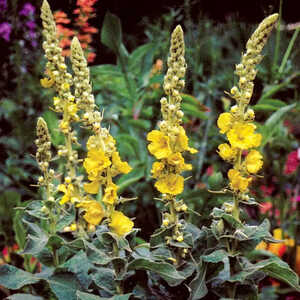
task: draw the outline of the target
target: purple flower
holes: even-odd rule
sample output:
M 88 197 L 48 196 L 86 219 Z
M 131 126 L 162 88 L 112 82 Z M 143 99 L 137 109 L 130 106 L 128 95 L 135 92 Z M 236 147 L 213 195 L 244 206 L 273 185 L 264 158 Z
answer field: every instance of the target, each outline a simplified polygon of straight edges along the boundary
M 11 29 L 11 24 L 8 23 L 8 22 L 4 22 L 0 24 L 0 37 L 1 37 L 7 41 L 7 43 L 10 39 L 10 36 L 12 28 Z
M 25 23 L 27 27 L 31 30 L 34 30 L 36 27 L 36 23 L 33 21 L 28 21 Z
M 33 40 L 31 42 L 32 47 L 36 48 L 38 46 L 37 41 Z
M 30 39 L 36 39 L 36 33 L 33 31 L 29 31 L 29 35 Z
M 29 16 L 31 14 L 33 15 L 35 11 L 35 7 L 33 6 L 31 6 L 33 5 L 29 3 L 25 3 L 22 9 L 19 13 L 20 15 Z
M 0 12 L 5 11 L 7 8 L 7 1 L 5 0 L 0 0 Z

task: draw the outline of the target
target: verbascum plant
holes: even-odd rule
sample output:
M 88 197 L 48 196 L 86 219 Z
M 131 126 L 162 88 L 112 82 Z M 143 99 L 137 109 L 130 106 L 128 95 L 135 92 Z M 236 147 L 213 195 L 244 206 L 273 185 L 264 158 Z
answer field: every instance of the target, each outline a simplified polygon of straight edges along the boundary
M 263 158 L 261 153 L 256 148 L 260 146 L 262 138 L 261 134 L 255 132 L 257 126 L 253 123 L 255 116 L 254 112 L 248 105 L 253 93 L 254 81 L 257 71 L 255 68 L 262 58 L 261 52 L 278 18 L 278 14 L 273 14 L 265 19 L 253 33 L 246 46 L 246 52 L 242 57 L 241 63 L 236 66 L 235 74 L 239 76 L 238 87 L 234 85 L 229 94 L 236 102 L 236 105 L 232 106 L 229 112 L 222 113 L 218 119 L 217 124 L 222 134 L 226 134 L 229 144 L 225 143 L 218 146 L 218 153 L 224 160 L 234 165 L 227 173 L 229 180 L 229 189 L 233 192 L 234 204 L 232 208 L 232 214 L 239 221 L 239 202 L 249 200 L 248 192 L 248 188 L 255 174 L 260 171 L 263 165 Z
M 65 144 L 59 146 L 58 155 L 66 160 L 66 175 L 63 183 L 56 188 L 64 194 L 59 203 L 63 205 L 73 205 L 84 213 L 82 218 L 86 221 L 88 230 L 95 230 L 95 226 L 99 224 L 105 216 L 112 231 L 121 236 L 129 232 L 133 226 L 133 222 L 120 211 L 115 211 L 115 207 L 119 202 L 117 191 L 118 187 L 113 182 L 112 178 L 120 174 L 127 174 L 131 169 L 127 162 L 122 161 L 116 147 L 116 142 L 107 129 L 100 126 L 104 115 L 97 111 L 90 81 L 89 71 L 83 51 L 77 38 L 73 38 L 71 45 L 71 62 L 74 76 L 67 72 L 67 68 L 57 36 L 55 23 L 48 2 L 44 1 L 42 7 L 43 34 L 45 39 L 43 45 L 47 59 L 46 72 L 47 77 L 41 80 L 41 84 L 46 88 L 53 87 L 58 94 L 54 99 L 54 110 L 62 116 L 59 125 L 59 130 L 65 135 Z M 78 169 L 82 161 L 79 157 L 74 145 L 79 145 L 74 127 L 74 123 L 79 123 L 94 133 L 87 141 L 87 156 L 83 161 L 83 166 L 88 175 L 89 182 L 83 184 L 83 177 L 78 175 Z M 79 221 L 79 227 L 75 223 L 65 229 L 73 231 L 84 229 L 85 225 Z M 103 194 L 102 204 L 94 199 L 91 194 Z
M 184 178 L 181 174 L 183 171 L 192 170 L 192 164 L 186 164 L 183 155 L 184 152 L 197 153 L 196 149 L 189 147 L 188 142 L 189 140 L 182 125 L 183 112 L 179 109 L 182 99 L 180 92 L 183 88 L 185 83 L 184 78 L 186 70 L 186 65 L 184 57 L 185 48 L 182 28 L 178 25 L 173 32 L 171 38 L 170 55 L 168 59 L 168 70 L 164 80 L 163 88 L 167 97 L 163 97 L 160 101 L 163 120 L 159 124 L 159 130 L 154 130 L 147 134 L 147 140 L 151 142 L 148 146 L 149 151 L 158 161 L 154 162 L 151 172 L 153 177 L 157 180 L 155 184 L 156 189 L 162 194 L 162 200 L 169 208 L 169 212 L 163 214 L 163 227 L 174 226 L 173 234 L 172 238 L 176 241 L 183 242 L 183 236 L 181 228 L 182 224 L 179 221 L 179 214 L 187 211 L 187 206 L 182 200 L 178 200 L 176 196 L 182 193 L 184 188 Z
M 259 293 L 258 286 L 260 280 L 267 275 L 290 284 L 294 288 L 299 290 L 298 278 L 288 265 L 276 257 L 262 259 L 262 256 L 249 255 L 260 242 L 278 243 L 270 233 L 270 223 L 266 218 L 260 225 L 250 225 L 244 222 L 240 215 L 240 204 L 253 205 L 259 204 L 249 194 L 249 188 L 254 176 L 260 171 L 263 165 L 263 158 L 260 152 L 254 148 L 260 147 L 263 136 L 255 131 L 256 127 L 254 123 L 254 111 L 248 105 L 252 96 L 254 85 L 253 81 L 257 72 L 255 68 L 262 58 L 261 52 L 278 18 L 278 13 L 265 18 L 252 35 L 246 45 L 246 52 L 242 57 L 241 63 L 236 66 L 236 73 L 239 77 L 238 87 L 234 86 L 228 94 L 236 101 L 236 105 L 232 106 L 229 112 L 222 113 L 219 117 L 217 123 L 221 133 L 226 135 L 229 142 L 218 146 L 218 152 L 222 159 L 233 165 L 228 172 L 229 185 L 223 191 L 232 194 L 233 198 L 232 202 L 225 202 L 221 208 L 215 207 L 211 213 L 213 220 L 210 228 L 203 227 L 202 231 L 204 248 L 198 250 L 202 253 L 200 260 L 201 266 L 199 276 L 209 270 L 210 274 L 206 275 L 206 285 L 201 285 L 204 292 L 202 297 L 209 291 L 218 296 L 233 299 L 257 299 Z M 283 269 L 287 272 L 286 276 L 282 276 Z

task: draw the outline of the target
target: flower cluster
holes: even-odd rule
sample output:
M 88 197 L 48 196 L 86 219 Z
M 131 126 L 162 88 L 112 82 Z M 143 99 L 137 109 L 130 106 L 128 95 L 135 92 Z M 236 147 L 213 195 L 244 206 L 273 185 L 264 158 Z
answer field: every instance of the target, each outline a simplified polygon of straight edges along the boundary
M 186 211 L 187 207 L 182 200 L 176 202 L 176 195 L 182 193 L 184 186 L 184 178 L 181 174 L 183 171 L 192 170 L 192 164 L 186 164 L 182 154 L 186 151 L 193 153 L 197 153 L 196 149 L 189 147 L 188 142 L 188 138 L 183 127 L 181 126 L 183 113 L 180 109 L 181 99 L 180 91 L 184 86 L 184 77 L 186 69 L 186 65 L 184 57 L 184 45 L 183 32 L 180 26 L 177 26 L 173 32 L 171 38 L 170 56 L 168 59 L 168 70 L 164 80 L 164 90 L 168 98 L 164 97 L 160 100 L 161 104 L 161 110 L 163 118 L 159 125 L 159 130 L 152 130 L 147 136 L 147 140 L 151 142 L 148 146 L 148 151 L 158 159 L 153 165 L 151 171 L 153 178 L 157 179 L 155 186 L 157 190 L 163 194 L 163 199 L 169 202 L 170 208 L 170 214 L 164 213 L 163 225 L 176 224 L 174 237 L 178 242 L 184 239 L 177 228 L 178 222 L 178 217 L 176 213 L 182 211 Z
M 253 92 L 253 81 L 256 75 L 255 66 L 261 61 L 262 57 L 260 53 L 278 18 L 278 14 L 273 14 L 263 21 L 252 35 L 246 45 L 247 51 L 243 54 L 241 63 L 236 66 L 236 73 L 239 77 L 239 82 L 238 87 L 234 86 L 230 92 L 230 96 L 236 100 L 237 104 L 231 107 L 230 112 L 222 113 L 217 120 L 217 124 L 222 134 L 226 134 L 229 143 L 224 143 L 218 146 L 218 153 L 224 160 L 234 165 L 228 172 L 228 176 L 230 183 L 229 187 L 238 198 L 244 198 L 252 179 L 252 175 L 256 174 L 262 167 L 263 163 L 261 153 L 254 149 L 260 146 L 262 138 L 261 134 L 255 132 L 257 126 L 253 123 L 255 116 L 254 111 L 247 107 Z M 238 209 L 236 206 L 235 216 L 238 218 Z
M 74 37 L 71 44 L 71 57 L 73 77 L 67 70 L 57 36 L 55 23 L 48 2 L 44 0 L 41 15 L 43 21 L 45 41 L 43 45 L 48 61 L 46 67 L 47 77 L 41 80 L 41 84 L 45 87 L 54 87 L 59 96 L 54 97 L 54 110 L 62 115 L 62 119 L 59 124 L 59 129 L 65 136 L 65 145 L 59 145 L 58 156 L 66 158 L 66 175 L 62 184 L 58 185 L 57 191 L 63 193 L 58 205 L 74 206 L 79 209 L 78 215 L 83 217 L 87 225 L 88 230 L 93 230 L 105 218 L 113 232 L 119 235 L 127 234 L 133 227 L 133 222 L 121 212 L 115 210 L 115 206 L 119 203 L 117 192 L 118 187 L 111 179 L 121 173 L 127 174 L 131 169 L 127 162 L 122 161 L 116 147 L 116 142 L 107 129 L 100 126 L 103 116 L 100 112 L 95 111 L 95 103 L 89 76 L 89 72 L 84 54 L 78 39 Z M 78 159 L 78 154 L 73 145 L 78 144 L 76 133 L 72 128 L 74 122 L 79 122 L 93 131 L 93 135 L 89 137 L 87 144 L 87 157 L 83 159 L 83 166 L 87 173 L 90 182 L 83 184 L 83 176 L 78 176 L 77 167 L 82 160 Z M 79 220 L 66 227 L 64 231 L 80 231 L 86 226 Z M 37 144 L 42 150 L 38 149 L 38 162 L 40 161 L 39 157 L 49 148 L 49 141 L 42 141 Z M 94 199 L 91 195 L 101 193 L 104 185 L 104 191 L 101 203 Z
M 88 63 L 89 62 L 93 62 L 96 56 L 94 49 L 89 45 L 92 41 L 92 34 L 98 33 L 98 29 L 97 29 L 89 24 L 89 20 L 94 16 L 94 9 L 93 7 L 97 0 L 77 0 L 77 8 L 72 12 L 76 16 L 75 21 L 75 29 L 71 29 L 65 26 L 71 22 L 66 13 L 59 11 L 55 12 L 54 16 L 57 26 L 57 31 L 59 36 L 60 42 L 60 47 L 63 49 L 62 54 L 65 56 L 70 56 L 71 52 L 70 48 L 71 42 L 72 37 L 77 36 L 81 44 L 81 47 L 85 50 Z

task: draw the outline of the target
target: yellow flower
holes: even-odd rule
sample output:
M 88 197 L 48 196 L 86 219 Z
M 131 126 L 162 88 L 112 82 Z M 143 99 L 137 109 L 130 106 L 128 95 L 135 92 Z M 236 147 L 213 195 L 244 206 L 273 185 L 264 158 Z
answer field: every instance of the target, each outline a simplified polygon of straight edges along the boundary
M 157 159 L 167 158 L 172 152 L 170 146 L 170 138 L 160 131 L 156 130 L 152 130 L 147 136 L 147 140 L 151 142 L 148 146 L 149 152 L 154 155 Z
M 256 150 L 251 150 L 246 157 L 245 162 L 247 170 L 250 173 L 257 173 L 261 168 L 263 164 L 262 157 L 262 155 Z
M 69 123 L 68 121 L 62 120 L 59 125 L 60 128 L 62 132 L 67 133 L 69 129 Z
M 179 133 L 176 140 L 175 145 L 175 151 L 178 152 L 188 151 L 192 154 L 194 154 L 198 152 L 197 150 L 188 146 L 188 138 L 183 127 L 181 126 L 179 126 Z
M 64 193 L 64 195 L 60 201 L 59 203 L 62 205 L 66 203 L 66 202 L 70 202 L 74 203 L 77 199 L 78 201 L 78 196 L 76 192 L 75 191 L 74 187 L 72 184 L 68 184 L 67 186 L 64 184 L 60 184 L 58 187 L 58 191 L 60 191 Z
M 46 88 L 50 88 L 54 83 L 54 80 L 51 78 L 42 78 L 41 80 L 40 78 L 40 82 L 42 86 L 42 87 Z
M 227 134 L 228 139 L 232 147 L 237 148 L 244 150 L 254 147 L 258 147 L 259 146 L 261 142 L 262 136 L 259 134 L 254 133 L 254 131 L 256 127 L 254 124 L 248 123 L 242 123 L 238 122 L 240 123 L 236 123 L 233 127 Z
M 165 164 L 162 162 L 154 162 L 152 166 L 152 167 L 151 173 L 153 174 L 153 178 L 157 178 L 161 176 L 162 176 L 164 168 L 165 168 Z
M 266 242 L 262 241 L 256 246 L 256 248 L 254 249 L 259 250 L 267 250 L 268 246 L 268 244 Z
M 237 153 L 236 149 L 233 148 L 229 145 L 225 143 L 226 144 L 220 144 L 218 147 L 218 154 L 225 160 L 231 160 L 235 158 Z
M 96 179 L 94 180 L 93 181 L 89 183 L 85 183 L 84 185 L 84 189 L 87 193 L 92 194 L 98 194 L 100 186 L 100 181 Z
M 184 179 L 182 176 L 175 174 L 170 174 L 165 176 L 164 176 L 158 180 L 155 184 L 155 186 L 159 192 L 163 193 L 164 194 L 169 194 L 176 195 L 182 193 L 184 186 Z
M 125 235 L 131 231 L 134 225 L 134 223 L 126 216 L 123 213 L 119 211 L 114 211 L 111 215 L 111 221 L 109 224 L 109 225 L 113 232 L 120 236 L 124 236 Z
M 120 158 L 119 153 L 116 151 L 112 153 L 112 163 L 116 170 L 116 175 L 120 173 L 126 174 L 130 172 L 132 169 L 128 163 L 127 162 L 123 162 Z
M 68 91 L 70 89 L 70 85 L 68 83 L 64 83 L 61 85 L 61 89 L 65 91 Z
M 234 119 L 231 113 L 226 112 L 221 114 L 220 113 L 218 120 L 217 119 L 217 124 L 220 129 L 220 133 L 224 134 L 225 133 L 230 130 L 233 124 Z
M 244 192 L 247 190 L 248 186 L 252 179 L 253 178 L 246 178 L 242 176 L 241 176 L 240 172 L 234 169 L 230 169 L 228 172 L 228 177 L 230 181 L 230 185 L 233 190 L 238 191 Z
M 111 161 L 106 157 L 104 152 L 101 150 L 91 149 L 93 150 L 88 151 L 88 155 L 85 159 L 83 165 L 86 170 L 87 173 L 93 177 L 96 178 L 100 175 L 103 170 L 111 165 Z
M 72 231 L 76 231 L 77 229 L 77 224 L 76 223 L 72 223 L 70 226 L 70 230 Z
M 184 171 L 186 170 L 190 170 L 192 169 L 192 165 L 190 164 L 185 164 L 184 158 L 183 158 L 181 153 L 179 152 L 171 154 L 168 158 L 168 162 L 171 166 L 172 165 L 176 166 L 178 172 Z
M 104 211 L 100 203 L 94 200 L 90 200 L 86 201 L 83 201 L 75 206 L 78 207 L 82 207 L 85 211 L 85 213 L 83 217 L 86 221 L 88 223 L 93 225 L 97 225 L 100 223 L 104 216 Z
M 106 186 L 104 197 L 103 195 L 102 201 L 107 204 L 113 205 L 116 201 L 117 197 L 117 192 L 118 186 L 111 182 L 107 187 Z
M 78 110 L 77 104 L 71 103 L 70 105 L 69 103 L 67 107 L 68 111 L 68 112 L 71 116 L 76 118 L 77 117 L 78 117 L 76 114 Z
M 61 99 L 57 97 L 53 97 L 54 105 L 57 106 L 62 104 L 62 103 Z

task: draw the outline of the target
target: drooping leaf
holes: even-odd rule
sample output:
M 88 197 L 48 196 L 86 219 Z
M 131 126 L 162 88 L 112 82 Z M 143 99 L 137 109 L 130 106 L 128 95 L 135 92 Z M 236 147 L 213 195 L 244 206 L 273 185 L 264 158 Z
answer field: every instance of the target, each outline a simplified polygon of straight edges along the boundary
M 101 33 L 101 42 L 106 46 L 112 50 L 116 55 L 119 55 L 122 41 L 122 32 L 120 19 L 115 15 L 114 15 L 109 12 L 107 12 L 104 18 L 104 20 Z
M 41 280 L 32 274 L 30 273 L 17 268 L 11 265 L 1 265 L 0 268 L 0 285 L 13 290 L 18 289 L 26 285 L 36 283 Z
M 74 275 L 70 273 L 60 273 L 52 276 L 47 280 L 51 289 L 58 299 L 59 300 L 77 300 L 77 298 L 76 294 L 78 290 L 82 290 L 81 286 Z
M 13 295 L 12 295 L 6 298 L 8 300 L 44 300 L 45 298 L 39 296 L 35 296 L 30 294 L 15 294 Z
M 284 282 L 292 287 L 298 291 L 300 291 L 299 280 L 298 276 L 289 266 L 289 265 L 277 257 L 271 257 L 271 258 L 257 262 L 259 263 L 249 265 L 249 267 L 245 267 L 242 271 L 235 275 L 230 278 L 230 281 L 235 282 L 235 281 L 244 282 L 244 280 L 251 276 L 256 276 L 254 274 L 262 271 L 274 278 Z
M 206 269 L 207 265 L 201 263 L 197 265 L 197 273 L 195 277 L 191 282 L 189 285 L 190 293 L 190 295 L 189 300 L 197 300 L 203 298 L 208 292 L 208 290 L 206 284 Z
M 16 241 L 20 249 L 23 250 L 26 242 L 26 231 L 22 222 L 22 214 L 23 212 L 19 210 L 17 210 L 13 221 L 13 226 L 15 234 Z
M 87 289 L 91 283 L 91 279 L 88 274 L 89 270 L 91 269 L 92 265 L 89 261 L 86 254 L 83 250 L 81 250 L 74 256 L 62 265 L 60 265 L 60 268 L 63 268 L 70 272 L 74 273 L 82 286 Z
M 115 272 L 109 268 L 99 267 L 93 272 L 92 276 L 91 276 L 95 284 L 100 288 L 111 294 L 114 294 L 116 291 L 116 285 L 115 276 Z
M 26 254 L 30 254 L 35 255 L 42 251 L 46 245 L 48 241 L 49 238 L 45 232 L 37 225 L 24 220 L 23 222 L 28 226 L 28 229 L 29 233 L 27 237 L 27 241 L 23 253 Z
M 87 293 L 83 292 L 77 291 L 77 294 L 78 300 L 128 300 L 131 294 L 116 295 L 112 297 L 109 298 L 105 297 L 101 297 Z
M 179 284 L 184 280 L 185 280 L 185 277 L 181 276 L 173 265 L 166 263 L 160 262 L 156 262 L 146 259 L 141 258 L 133 260 L 131 263 L 128 264 L 128 270 L 145 270 L 152 271 L 156 273 L 162 277 L 170 286 L 175 286 Z
M 205 262 L 216 263 L 221 262 L 225 259 L 224 258 L 228 257 L 228 256 L 227 252 L 221 249 L 219 250 L 217 250 L 207 255 L 203 255 L 202 258 L 203 261 Z

